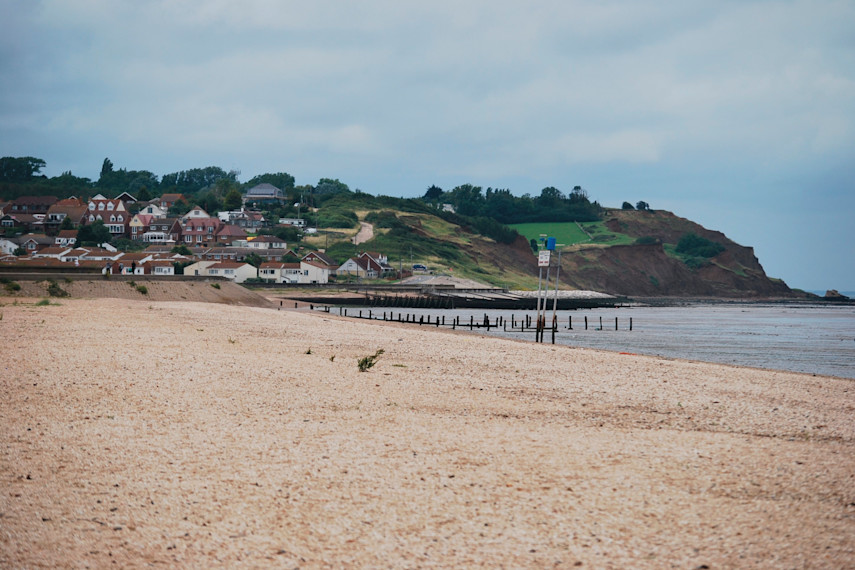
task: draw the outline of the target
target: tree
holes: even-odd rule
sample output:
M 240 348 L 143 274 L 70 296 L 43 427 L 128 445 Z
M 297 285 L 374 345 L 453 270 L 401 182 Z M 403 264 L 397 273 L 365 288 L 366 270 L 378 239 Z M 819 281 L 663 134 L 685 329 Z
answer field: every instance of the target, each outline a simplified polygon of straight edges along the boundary
M 285 172 L 274 173 L 276 174 L 267 173 L 253 177 L 243 187 L 250 188 L 263 183 L 268 183 L 283 190 L 293 189 L 295 185 L 295 177 Z
M 252 252 L 244 258 L 244 262 L 249 264 L 258 269 L 263 262 L 261 257 L 256 253 Z
M 538 244 L 536 239 L 532 238 L 530 240 L 530 245 L 531 249 L 535 252 L 538 252 Z
M 223 202 L 223 207 L 227 210 L 238 210 L 242 206 L 243 202 L 243 197 L 240 191 L 236 188 L 232 188 L 225 196 Z
M 43 159 L 31 157 L 2 157 L 0 160 L 0 180 L 14 182 L 24 182 L 29 180 L 43 168 L 47 165 Z
M 70 230 L 74 229 L 74 224 L 70 217 L 66 215 L 62 220 L 62 221 L 59 227 L 60 230 Z
M 112 236 L 109 230 L 100 219 L 90 224 L 86 225 L 79 229 L 77 238 L 77 242 L 81 245 L 88 244 L 98 245 L 104 243 L 110 243 Z
M 187 246 L 182 244 L 183 245 L 177 245 L 172 248 L 170 252 L 176 254 L 188 256 L 192 255 L 192 251 Z
M 633 205 L 629 202 L 628 201 L 624 201 L 622 205 L 622 209 L 625 210 L 633 210 L 635 209 Z
M 315 188 L 315 194 L 319 195 L 336 194 L 350 192 L 349 187 L 344 183 L 336 179 L 321 178 Z
M 441 188 L 435 185 L 431 185 L 427 190 L 423 196 L 423 200 L 427 202 L 435 202 L 439 200 L 442 196 L 444 192 Z
M 638 201 L 636 205 L 636 209 L 643 211 L 647 211 L 650 209 L 648 203 L 644 201 Z

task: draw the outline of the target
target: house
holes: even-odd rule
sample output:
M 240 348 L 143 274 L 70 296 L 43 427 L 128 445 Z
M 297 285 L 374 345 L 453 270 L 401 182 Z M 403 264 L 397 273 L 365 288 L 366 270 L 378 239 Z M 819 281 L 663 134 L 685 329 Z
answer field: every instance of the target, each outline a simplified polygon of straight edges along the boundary
M 173 261 L 166 259 L 152 259 L 139 268 L 144 271 L 145 274 L 158 275 L 175 275 L 175 267 Z
M 226 223 L 221 226 L 219 230 L 215 233 L 215 243 L 228 246 L 239 240 L 246 240 L 247 234 L 242 228 L 230 223 Z
M 103 195 L 99 194 L 89 200 L 88 205 L 88 211 L 87 220 L 89 224 L 101 220 L 114 237 L 123 237 L 127 235 L 127 225 L 130 221 L 131 217 L 125 206 L 125 203 L 117 199 L 107 199 Z
M 329 282 L 330 275 L 335 271 L 335 267 L 318 262 L 301 261 L 300 266 L 305 278 L 305 283 L 317 283 L 324 284 Z
M 294 227 L 299 228 L 304 228 L 306 225 L 306 220 L 301 218 L 279 218 L 278 224 L 286 226 Z
M 55 245 L 60 246 L 75 246 L 77 239 L 78 230 L 60 230 L 55 239 Z
M 177 193 L 165 193 L 156 201 L 162 210 L 167 211 L 177 202 L 182 201 L 186 203 L 186 199 L 183 194 Z
M 139 241 L 143 240 L 143 236 L 148 232 L 151 224 L 154 219 L 154 216 L 150 214 L 144 214 L 136 213 L 131 219 L 128 225 L 129 229 L 129 235 L 130 239 Z
M 73 248 L 62 246 L 50 246 L 39 250 L 32 254 L 31 258 L 51 258 L 59 260 L 71 251 Z
M 390 275 L 395 274 L 395 269 L 389 265 L 386 256 L 375 252 L 363 252 L 357 256 L 349 259 L 336 270 L 336 275 L 354 275 L 358 277 L 371 279 L 383 277 Z
M 203 209 L 199 205 L 195 206 L 183 216 L 180 218 L 181 224 L 186 224 L 188 220 L 195 219 L 206 219 L 212 217 Z
M 371 279 L 379 277 L 379 266 L 371 264 L 368 259 L 357 257 L 351 257 L 344 263 L 337 268 L 336 275 L 341 276 L 347 275 L 348 276 L 352 275 L 358 278 L 366 278 Z
M 249 210 L 242 209 L 236 210 L 220 212 L 218 214 L 219 219 L 225 223 L 230 223 L 247 230 L 251 231 L 255 231 L 268 225 L 261 211 Z
M 75 228 L 85 223 L 88 210 L 87 204 L 76 198 L 68 198 L 56 202 L 50 206 L 44 220 L 45 230 L 47 233 L 54 234 L 58 231 L 65 218 L 69 218 Z
M 338 265 L 335 261 L 323 252 L 319 251 L 313 251 L 303 256 L 302 261 L 315 262 L 323 264 L 333 268 L 337 267 Z
M 244 197 L 244 203 L 267 204 L 274 204 L 283 203 L 286 199 L 282 190 L 268 183 L 261 183 L 249 189 Z
M 263 262 L 259 268 L 259 278 L 269 282 L 278 283 L 283 283 L 283 270 L 288 266 L 296 265 L 299 270 L 299 264 L 289 264 L 281 262 Z
M 239 283 L 245 282 L 248 279 L 257 278 L 258 274 L 258 270 L 252 265 L 245 263 L 230 261 L 217 262 L 205 261 L 201 261 L 184 268 L 184 275 L 194 275 L 202 277 L 224 277 Z
M 20 247 L 22 248 L 30 255 L 40 250 L 54 245 L 54 238 L 41 234 L 29 234 L 20 237 L 19 239 Z
M 162 218 L 166 218 L 168 214 L 167 208 L 163 208 L 159 205 L 160 203 L 158 198 L 146 205 L 138 211 L 139 214 L 143 214 L 150 215 L 158 219 Z
M 182 228 L 177 218 L 158 218 L 154 217 L 149 222 L 149 227 L 142 237 L 142 241 L 152 243 L 174 245 L 180 237 Z
M 275 236 L 267 235 L 260 235 L 253 238 L 249 238 L 247 241 L 247 247 L 255 249 L 287 249 L 287 242 Z
M 11 201 L 10 207 L 5 208 L 5 213 L 18 214 L 42 214 L 46 215 L 51 205 L 58 201 L 57 196 L 21 196 Z
M 129 193 L 125 191 L 116 197 L 116 199 L 121 201 L 125 203 L 136 203 L 137 199 Z
M 216 233 L 220 228 L 222 223 L 218 218 L 212 217 L 204 218 L 189 218 L 181 229 L 181 240 L 186 246 L 194 245 L 207 247 L 216 242 Z
M 44 226 L 44 214 L 10 213 L 0 217 L 0 227 L 7 229 L 13 228 L 22 232 L 29 232 L 42 230 Z
M 9 255 L 13 255 L 18 248 L 19 247 L 18 243 L 7 238 L 0 238 L 0 254 Z

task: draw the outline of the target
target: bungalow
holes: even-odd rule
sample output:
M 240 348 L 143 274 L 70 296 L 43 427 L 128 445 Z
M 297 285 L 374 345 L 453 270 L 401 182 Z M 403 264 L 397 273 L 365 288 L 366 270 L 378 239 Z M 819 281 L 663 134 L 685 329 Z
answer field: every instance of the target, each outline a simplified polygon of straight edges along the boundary
M 50 246 L 52 247 L 43 248 L 32 254 L 31 258 L 51 258 L 59 260 L 73 249 L 65 246 Z
M 224 277 L 239 283 L 245 282 L 248 279 L 257 278 L 258 274 L 257 268 L 249 264 L 245 263 L 228 261 L 222 262 L 206 262 L 204 261 L 185 267 L 185 274 L 196 275 L 211 277 Z
M 60 246 L 73 246 L 77 243 L 77 238 L 78 230 L 61 230 L 55 238 L 55 245 Z
M 175 268 L 173 262 L 167 259 L 152 259 L 139 268 L 147 274 L 156 275 L 175 275 Z
M 304 274 L 306 283 L 317 283 L 324 284 L 329 282 L 329 278 L 334 269 L 334 267 L 318 262 L 301 261 L 300 266 Z
M 282 190 L 268 183 L 262 183 L 247 190 L 247 192 L 244 198 L 244 203 L 271 204 L 283 203 L 286 199 Z
M 287 242 L 275 236 L 269 235 L 260 235 L 256 237 L 247 239 L 247 247 L 258 249 L 287 249 Z

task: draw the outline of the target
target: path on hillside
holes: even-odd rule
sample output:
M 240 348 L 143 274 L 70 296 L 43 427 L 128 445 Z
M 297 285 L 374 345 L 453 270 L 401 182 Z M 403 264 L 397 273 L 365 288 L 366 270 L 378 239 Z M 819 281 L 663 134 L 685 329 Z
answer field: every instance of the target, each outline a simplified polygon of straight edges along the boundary
M 371 240 L 374 236 L 373 225 L 369 223 L 365 222 L 360 222 L 360 229 L 356 235 L 352 239 L 352 243 L 355 245 Z

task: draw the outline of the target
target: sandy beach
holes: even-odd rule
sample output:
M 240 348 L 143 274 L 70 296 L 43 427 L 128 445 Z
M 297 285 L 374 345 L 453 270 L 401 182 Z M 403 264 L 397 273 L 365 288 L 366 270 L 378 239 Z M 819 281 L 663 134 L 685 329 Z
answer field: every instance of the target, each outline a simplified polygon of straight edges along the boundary
M 158 302 L 147 299 L 61 299 L 43 307 L 2 297 L 0 363 L 0 568 L 110 567 L 457 568 L 842 568 L 855 566 L 855 383 L 847 380 L 528 343 L 398 324 L 373 323 L 306 311 L 194 302 Z M 374 368 L 360 373 L 356 361 L 383 349 Z

